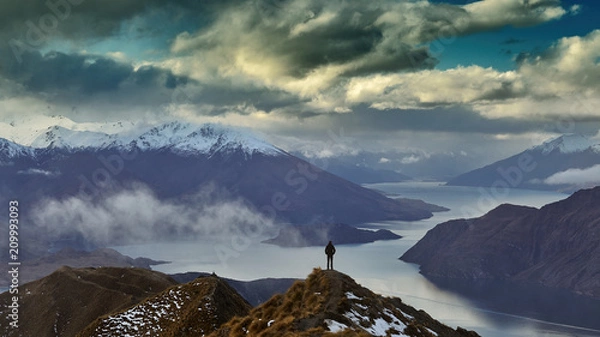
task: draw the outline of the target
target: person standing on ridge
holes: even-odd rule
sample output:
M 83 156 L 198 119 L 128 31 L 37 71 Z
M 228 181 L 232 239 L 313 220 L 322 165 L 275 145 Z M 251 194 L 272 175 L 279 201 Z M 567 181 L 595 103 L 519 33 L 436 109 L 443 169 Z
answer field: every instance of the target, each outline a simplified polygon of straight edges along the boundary
M 333 257 L 336 251 L 336 250 L 333 244 L 332 245 L 332 241 L 329 241 L 329 242 L 325 249 L 325 252 L 327 256 L 327 270 L 333 270 Z

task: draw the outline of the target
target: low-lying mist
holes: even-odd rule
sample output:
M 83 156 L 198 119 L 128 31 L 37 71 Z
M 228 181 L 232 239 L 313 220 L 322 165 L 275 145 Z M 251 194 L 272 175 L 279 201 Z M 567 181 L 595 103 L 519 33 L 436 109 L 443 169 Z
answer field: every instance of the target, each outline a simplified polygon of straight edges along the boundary
M 94 200 L 76 196 L 60 200 L 54 199 L 47 199 L 39 203 L 32 213 L 32 221 L 45 234 L 50 242 L 75 237 L 80 238 L 91 244 L 101 246 L 161 241 L 209 239 L 216 241 L 229 239 L 234 236 L 243 236 L 258 240 L 276 235 L 276 229 L 272 220 L 255 210 L 253 206 L 239 198 L 231 198 L 227 193 L 214 186 L 205 187 L 195 194 L 184 199 L 160 200 L 150 188 L 141 184 L 134 184 L 129 187 L 106 193 Z

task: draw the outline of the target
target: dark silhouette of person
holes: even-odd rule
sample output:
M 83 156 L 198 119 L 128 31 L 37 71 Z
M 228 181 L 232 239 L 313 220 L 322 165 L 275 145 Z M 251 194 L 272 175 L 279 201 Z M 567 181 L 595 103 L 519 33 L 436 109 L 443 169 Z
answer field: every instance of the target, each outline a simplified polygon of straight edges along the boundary
M 327 256 L 327 270 L 333 270 L 333 257 L 336 251 L 336 250 L 333 244 L 332 245 L 332 241 L 329 241 L 329 242 L 325 249 L 325 252 Z

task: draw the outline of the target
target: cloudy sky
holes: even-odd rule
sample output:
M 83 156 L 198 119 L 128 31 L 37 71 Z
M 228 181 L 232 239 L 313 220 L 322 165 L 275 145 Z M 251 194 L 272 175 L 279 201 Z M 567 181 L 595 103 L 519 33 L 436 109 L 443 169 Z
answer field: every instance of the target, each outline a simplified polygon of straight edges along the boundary
M 377 0 L 363 1 L 325 0 L 127 0 L 23 0 L 0 2 L 0 137 L 26 140 L 24 129 L 59 124 L 76 129 L 96 129 L 122 121 L 120 125 L 149 124 L 175 119 L 197 122 L 216 122 L 253 128 L 279 146 L 321 155 L 357 151 L 417 151 L 467 154 L 484 162 L 525 149 L 559 133 L 576 132 L 597 137 L 600 117 L 600 3 L 586 0 L 499 0 L 461 1 Z

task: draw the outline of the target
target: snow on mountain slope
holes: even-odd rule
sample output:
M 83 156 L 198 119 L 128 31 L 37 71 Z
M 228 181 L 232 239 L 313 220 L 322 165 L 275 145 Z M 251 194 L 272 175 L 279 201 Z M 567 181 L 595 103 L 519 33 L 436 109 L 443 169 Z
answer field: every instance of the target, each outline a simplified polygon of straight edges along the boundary
M 39 149 L 48 148 L 61 148 L 69 150 L 84 149 L 135 148 L 145 151 L 166 149 L 183 155 L 198 153 L 209 154 L 222 151 L 226 152 L 236 150 L 240 150 L 250 155 L 257 153 L 269 155 L 277 155 L 283 153 L 280 149 L 255 136 L 249 131 L 213 124 L 198 125 L 179 122 L 172 122 L 153 127 L 140 129 L 135 132 L 130 131 L 112 134 L 88 131 L 75 131 L 59 126 L 49 127 L 31 143 L 31 147 Z M 19 153 L 14 150 L 10 153 Z
M 534 147 L 533 149 L 541 150 L 543 154 L 547 154 L 553 151 L 558 149 L 559 152 L 565 154 L 573 153 L 582 152 L 598 144 L 595 144 L 587 138 L 582 135 L 576 134 L 566 134 L 551 140 L 547 141 L 540 145 Z
M 78 337 L 165 336 L 205 336 L 214 331 L 220 326 L 235 316 L 242 316 L 249 313 L 251 306 L 230 286 L 223 280 L 214 275 L 200 278 L 186 284 L 174 286 L 123 311 L 115 313 L 98 320 L 79 333 Z
M 14 143 L 8 140 L 0 138 L 0 159 L 6 159 L 13 158 L 19 156 L 31 156 L 34 150 L 29 147 Z
M 437 321 L 422 310 L 418 310 L 404 303 L 399 298 L 383 297 L 360 285 L 349 276 L 336 271 L 315 269 L 306 280 L 296 282 L 283 294 L 278 294 L 250 312 L 248 316 L 234 318 L 214 332 L 208 337 L 235 336 L 329 336 L 422 337 L 442 336 L 453 337 L 478 337 L 477 333 L 460 328 L 455 330 Z
M 68 149 L 79 148 L 88 148 L 101 147 L 105 144 L 108 143 L 111 136 L 105 133 L 86 131 L 75 131 L 59 126 L 52 126 L 39 136 L 32 142 L 31 147 L 36 148 L 64 148 Z
M 242 150 L 248 154 L 252 154 L 257 152 L 265 154 L 274 155 L 281 153 L 281 150 L 246 131 L 226 127 L 216 124 L 205 124 L 199 127 L 191 124 L 176 122 L 172 122 L 152 128 L 131 141 L 134 145 L 143 150 L 169 148 L 177 152 L 184 153 L 198 152 L 209 153 L 238 149 Z

